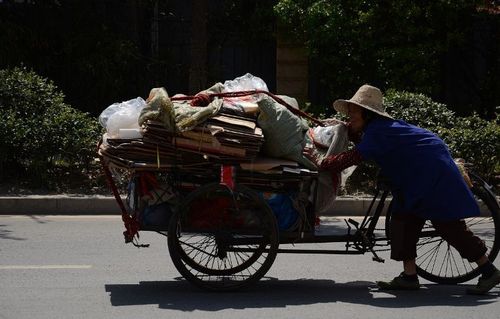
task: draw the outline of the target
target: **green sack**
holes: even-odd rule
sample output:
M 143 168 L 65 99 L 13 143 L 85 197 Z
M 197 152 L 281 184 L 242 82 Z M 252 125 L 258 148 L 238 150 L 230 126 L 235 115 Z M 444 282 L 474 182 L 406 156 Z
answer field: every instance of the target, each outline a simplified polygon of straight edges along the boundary
M 262 152 L 267 156 L 292 160 L 297 162 L 305 166 L 310 169 L 316 169 L 316 166 L 302 154 L 306 141 L 305 137 L 309 127 L 306 121 L 295 115 L 282 105 L 268 97 L 265 97 L 258 103 L 260 111 L 258 118 L 258 124 L 264 133 L 265 141 L 262 148 Z

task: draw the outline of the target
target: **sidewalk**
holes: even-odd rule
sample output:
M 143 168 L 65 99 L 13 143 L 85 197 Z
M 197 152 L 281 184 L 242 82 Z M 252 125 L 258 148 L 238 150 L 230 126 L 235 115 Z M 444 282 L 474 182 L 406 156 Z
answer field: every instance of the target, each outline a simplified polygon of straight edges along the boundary
M 110 215 L 121 214 L 120 209 L 113 196 L 92 195 L 94 196 L 72 195 L 31 195 L 29 196 L 0 196 L 0 215 L 82 215 Z M 372 198 L 368 197 L 343 197 L 341 196 L 336 199 L 335 209 L 322 216 L 363 216 L 366 212 L 371 202 Z M 480 208 L 483 213 L 487 209 L 484 204 L 480 203 Z M 125 204 L 125 198 L 122 199 Z M 388 202 L 385 203 L 387 208 Z
M 20 214 L 39 215 L 106 215 L 121 214 L 120 209 L 114 198 L 115 197 L 98 195 L 94 196 L 62 195 L 49 196 L 45 195 L 32 195 L 30 196 L 20 196 L 0 197 L 0 215 L 16 215 Z M 336 201 L 337 203 L 335 210 L 328 213 L 327 216 L 351 216 L 364 215 L 371 202 L 371 198 L 337 197 Z

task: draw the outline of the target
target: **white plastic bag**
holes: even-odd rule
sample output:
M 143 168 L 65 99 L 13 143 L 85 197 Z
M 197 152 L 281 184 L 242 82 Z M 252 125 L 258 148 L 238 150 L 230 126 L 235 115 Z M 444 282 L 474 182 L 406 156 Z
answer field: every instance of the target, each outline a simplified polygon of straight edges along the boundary
M 326 126 L 317 126 L 311 129 L 310 129 L 309 133 L 315 145 L 319 147 L 327 150 L 325 156 L 334 155 L 346 150 L 349 140 L 348 142 L 347 126 L 342 123 Z
M 248 91 L 259 90 L 268 91 L 267 85 L 262 79 L 251 74 L 247 73 L 245 75 L 238 77 L 233 80 L 228 80 L 224 82 L 222 92 L 229 92 Z M 262 100 L 261 94 L 255 94 L 251 95 L 239 97 L 224 98 L 224 107 L 232 109 L 236 111 L 240 111 L 244 113 L 254 113 L 258 111 L 258 107 L 257 103 Z
M 246 73 L 245 75 L 238 77 L 233 80 L 228 80 L 224 82 L 224 87 L 223 92 L 249 91 L 250 90 L 261 90 L 268 91 L 267 85 L 261 78 L 254 76 L 250 73 Z
M 110 138 L 132 138 L 131 131 L 140 132 L 138 122 L 139 114 L 146 104 L 146 102 L 140 97 L 119 103 L 115 103 L 107 107 L 99 116 L 99 121 L 106 130 Z
M 335 204 L 335 200 L 339 186 L 345 186 L 345 181 L 355 169 L 350 168 L 337 175 L 335 181 L 330 171 L 319 171 L 318 184 L 316 196 L 316 211 L 318 215 L 324 215 L 330 213 L 334 208 Z M 330 126 L 313 128 L 310 136 L 313 140 L 314 145 L 319 146 L 327 150 L 324 156 L 328 156 L 338 154 L 347 150 L 348 142 L 348 130 L 346 125 L 341 123 Z

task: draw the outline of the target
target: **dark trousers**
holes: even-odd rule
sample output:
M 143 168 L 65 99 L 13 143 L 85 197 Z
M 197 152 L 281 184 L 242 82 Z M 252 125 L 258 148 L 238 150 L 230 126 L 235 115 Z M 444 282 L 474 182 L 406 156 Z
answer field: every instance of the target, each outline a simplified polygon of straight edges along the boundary
M 415 215 L 409 214 L 393 214 L 391 221 L 391 259 L 399 261 L 405 261 L 415 259 L 417 256 L 416 245 L 419 239 L 419 236 L 425 223 L 425 220 Z M 463 220 L 445 221 L 441 221 L 431 220 L 432 224 L 441 237 L 445 240 L 459 252 L 461 256 L 471 262 L 475 262 L 485 254 L 487 249 L 483 241 L 472 233 L 468 228 Z

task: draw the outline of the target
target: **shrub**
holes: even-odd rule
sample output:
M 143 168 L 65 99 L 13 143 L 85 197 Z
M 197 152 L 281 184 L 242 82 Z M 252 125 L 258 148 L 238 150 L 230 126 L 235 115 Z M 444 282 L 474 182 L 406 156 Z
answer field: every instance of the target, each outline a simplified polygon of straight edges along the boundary
M 0 137 L 0 175 L 7 177 L 22 177 L 23 173 L 31 175 L 31 179 L 41 186 L 49 186 L 58 184 L 51 173 L 58 167 L 63 167 L 67 170 L 79 170 L 83 167 L 88 167 L 95 156 L 95 145 L 100 133 L 98 122 L 87 114 L 76 110 L 64 103 L 64 96 L 52 82 L 23 67 L 17 67 L 12 69 L 0 70 L 0 128 L 3 133 Z
M 492 47 L 488 43 L 498 43 L 498 16 L 477 10 L 492 1 L 472 0 L 456 0 L 413 1 L 409 0 L 377 1 L 355 0 L 345 1 L 305 0 L 278 0 L 274 8 L 277 16 L 285 31 L 291 31 L 296 41 L 307 48 L 314 70 L 313 74 L 323 88 L 325 100 L 345 95 L 346 91 L 351 93 L 363 83 L 370 83 L 385 90 L 393 88 L 400 90 L 412 90 L 429 95 L 441 95 L 443 92 L 464 97 L 455 100 L 455 110 L 467 111 L 471 100 L 481 101 L 483 105 L 473 105 L 479 113 L 492 113 L 491 106 L 498 105 L 499 98 L 498 45 Z M 485 65 L 488 75 L 472 80 L 467 71 L 475 68 L 475 59 L 467 57 L 477 51 L 484 52 L 485 56 L 491 56 L 491 64 Z M 459 92 L 452 88 L 467 83 L 470 87 L 467 91 Z M 454 62 L 456 56 L 464 68 L 453 68 Z M 476 33 L 484 35 L 484 40 L 478 42 Z M 450 80 L 444 86 L 443 78 Z
M 493 181 L 494 175 L 500 171 L 500 126 L 494 121 L 486 121 L 475 114 L 472 116 L 458 119 L 454 128 L 444 128 L 439 131 L 439 135 L 443 138 L 448 145 L 453 156 L 464 158 L 469 162 L 473 163 L 477 171 L 488 180 Z
M 403 91 L 387 90 L 384 100 L 384 103 L 389 114 L 395 118 L 400 119 L 420 127 L 435 131 L 441 128 L 452 128 L 455 124 L 456 117 L 454 112 L 447 108 L 446 105 L 434 101 L 429 97 L 423 94 L 412 93 Z

